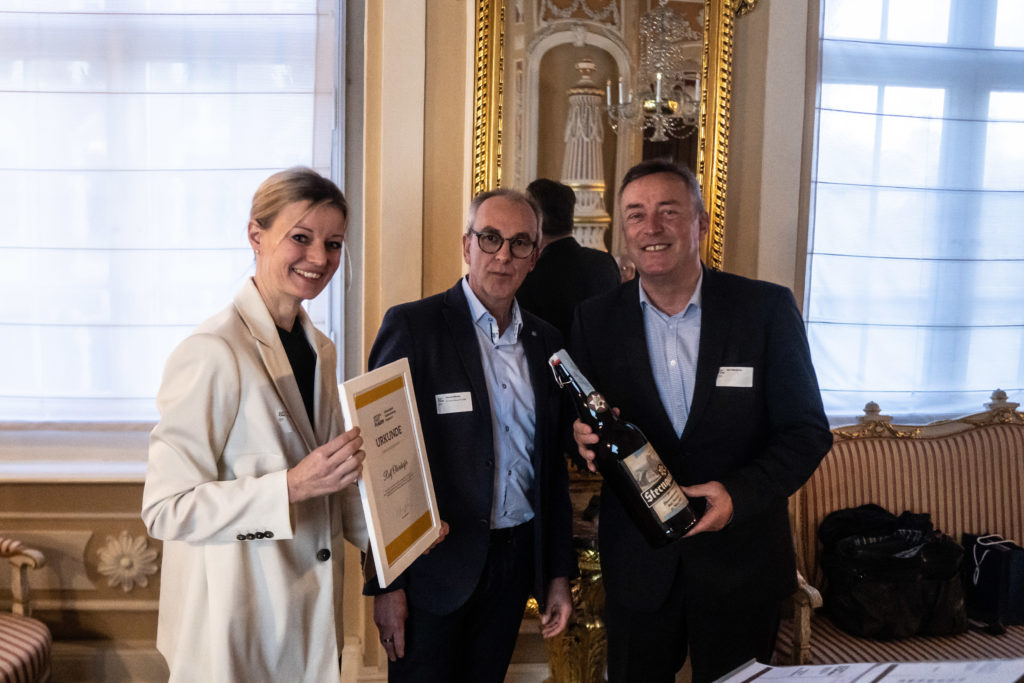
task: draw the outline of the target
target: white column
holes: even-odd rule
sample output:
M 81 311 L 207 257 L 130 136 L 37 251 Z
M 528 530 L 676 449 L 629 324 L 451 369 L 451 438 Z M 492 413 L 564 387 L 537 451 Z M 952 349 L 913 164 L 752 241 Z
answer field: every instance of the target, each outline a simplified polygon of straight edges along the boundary
M 604 131 L 601 107 L 604 91 L 591 79 L 596 66 L 588 57 L 575 65 L 582 78 L 576 86 L 568 90 L 569 106 L 564 137 L 565 145 L 561 182 L 573 188 L 577 198 L 574 219 L 574 236 L 583 246 L 605 250 L 604 234 L 610 224 L 610 217 L 606 211 L 604 197 L 606 186 L 603 169 L 603 147 Z

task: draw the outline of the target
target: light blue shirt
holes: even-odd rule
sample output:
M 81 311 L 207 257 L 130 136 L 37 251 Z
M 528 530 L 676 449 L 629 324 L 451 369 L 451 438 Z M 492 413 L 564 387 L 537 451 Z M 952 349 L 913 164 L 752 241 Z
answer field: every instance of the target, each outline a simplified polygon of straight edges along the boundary
M 670 316 L 659 310 L 647 297 L 641 280 L 639 289 L 649 355 L 653 373 L 660 397 L 677 435 L 681 436 L 688 417 L 693 398 L 701 324 L 701 292 L 703 277 L 702 270 L 694 292 L 683 312 Z
M 492 426 L 494 461 L 494 491 L 490 521 L 491 529 L 513 527 L 531 520 L 534 515 L 529 494 L 534 486 L 534 472 L 531 459 L 533 453 L 536 421 L 534 396 L 524 347 L 520 339 L 523 323 L 518 303 L 513 300 L 511 324 L 500 335 L 498 323 L 473 292 L 464 277 L 462 287 L 468 302 L 480 349 L 484 375 L 487 384 Z

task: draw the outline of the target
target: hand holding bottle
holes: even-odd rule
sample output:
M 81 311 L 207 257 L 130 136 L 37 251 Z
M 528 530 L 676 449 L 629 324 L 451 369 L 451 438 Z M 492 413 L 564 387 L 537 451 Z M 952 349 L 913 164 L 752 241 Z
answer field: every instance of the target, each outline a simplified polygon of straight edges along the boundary
M 725 527 L 731 520 L 733 515 L 733 506 L 731 496 L 723 485 L 717 481 L 710 481 L 705 483 L 689 486 L 683 486 L 682 490 L 688 498 L 704 498 L 706 507 L 697 524 L 685 536 L 689 537 L 701 533 L 719 531 Z
M 573 435 L 577 445 L 579 454 L 587 463 L 588 469 L 592 472 L 597 472 L 597 468 L 595 462 L 595 453 L 592 447 L 598 443 L 600 439 L 596 432 L 587 424 L 578 418 L 573 424 Z M 618 414 L 618 410 L 613 408 L 616 415 Z
M 579 419 L 574 427 L 574 433 L 581 456 L 587 459 L 589 468 L 600 472 L 607 486 L 617 497 L 638 528 L 652 545 L 661 546 L 683 536 L 697 521 L 696 514 L 683 491 L 648 439 L 636 425 L 620 418 L 617 411 L 612 410 L 602 394 L 597 392 L 564 349 L 552 355 L 549 362 L 558 384 L 572 395 Z
M 723 485 L 717 481 L 710 481 L 705 483 L 691 486 L 681 486 L 683 493 L 689 498 L 705 498 L 706 508 L 696 525 L 687 532 L 684 537 L 689 537 L 704 532 L 719 531 L 732 520 L 733 508 L 731 497 Z M 589 425 L 578 419 L 573 423 L 573 434 L 579 453 L 585 460 L 590 471 L 596 473 L 595 454 L 591 447 L 599 442 L 599 437 Z M 618 416 L 618 408 L 612 409 Z

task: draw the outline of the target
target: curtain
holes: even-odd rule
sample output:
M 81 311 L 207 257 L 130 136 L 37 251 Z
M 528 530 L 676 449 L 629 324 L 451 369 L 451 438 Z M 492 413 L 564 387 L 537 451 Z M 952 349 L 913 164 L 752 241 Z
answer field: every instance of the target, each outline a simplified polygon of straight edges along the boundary
M 333 2 L 319 8 L 316 0 L 0 0 L 0 206 L 4 206 L 0 249 L 0 421 L 118 421 L 155 419 L 154 398 L 166 356 L 195 325 L 227 305 L 251 271 L 252 255 L 246 237 L 249 203 L 258 184 L 273 172 L 299 163 L 330 175 L 337 45 Z M 326 325 L 329 310 L 321 304 L 315 319 Z
M 1024 114 L 1024 3 L 1020 0 L 823 0 L 805 318 L 826 409 L 834 423 L 848 422 L 872 400 L 886 413 L 911 422 L 980 411 L 994 389 L 1006 389 L 1012 400 L 1024 397 Z

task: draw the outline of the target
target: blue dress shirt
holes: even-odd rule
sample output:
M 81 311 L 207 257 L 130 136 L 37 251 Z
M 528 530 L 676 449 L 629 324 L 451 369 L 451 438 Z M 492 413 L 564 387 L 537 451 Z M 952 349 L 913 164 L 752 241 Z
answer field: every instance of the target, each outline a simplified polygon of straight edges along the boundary
M 653 373 L 661 401 L 671 420 L 677 436 L 681 436 L 688 417 L 693 398 L 701 323 L 701 289 L 704 275 L 702 271 L 693 294 L 682 312 L 670 316 L 658 309 L 647 297 L 641 278 L 639 289 L 649 355 Z
M 479 345 L 491 412 L 494 458 L 494 492 L 490 521 L 492 529 L 513 527 L 531 520 L 534 515 L 529 495 L 534 485 L 534 471 L 531 459 L 533 453 L 536 421 L 534 396 L 525 350 L 520 339 L 523 323 L 518 303 L 513 301 L 511 323 L 501 335 L 497 323 L 463 278 L 462 285 L 469 306 Z

